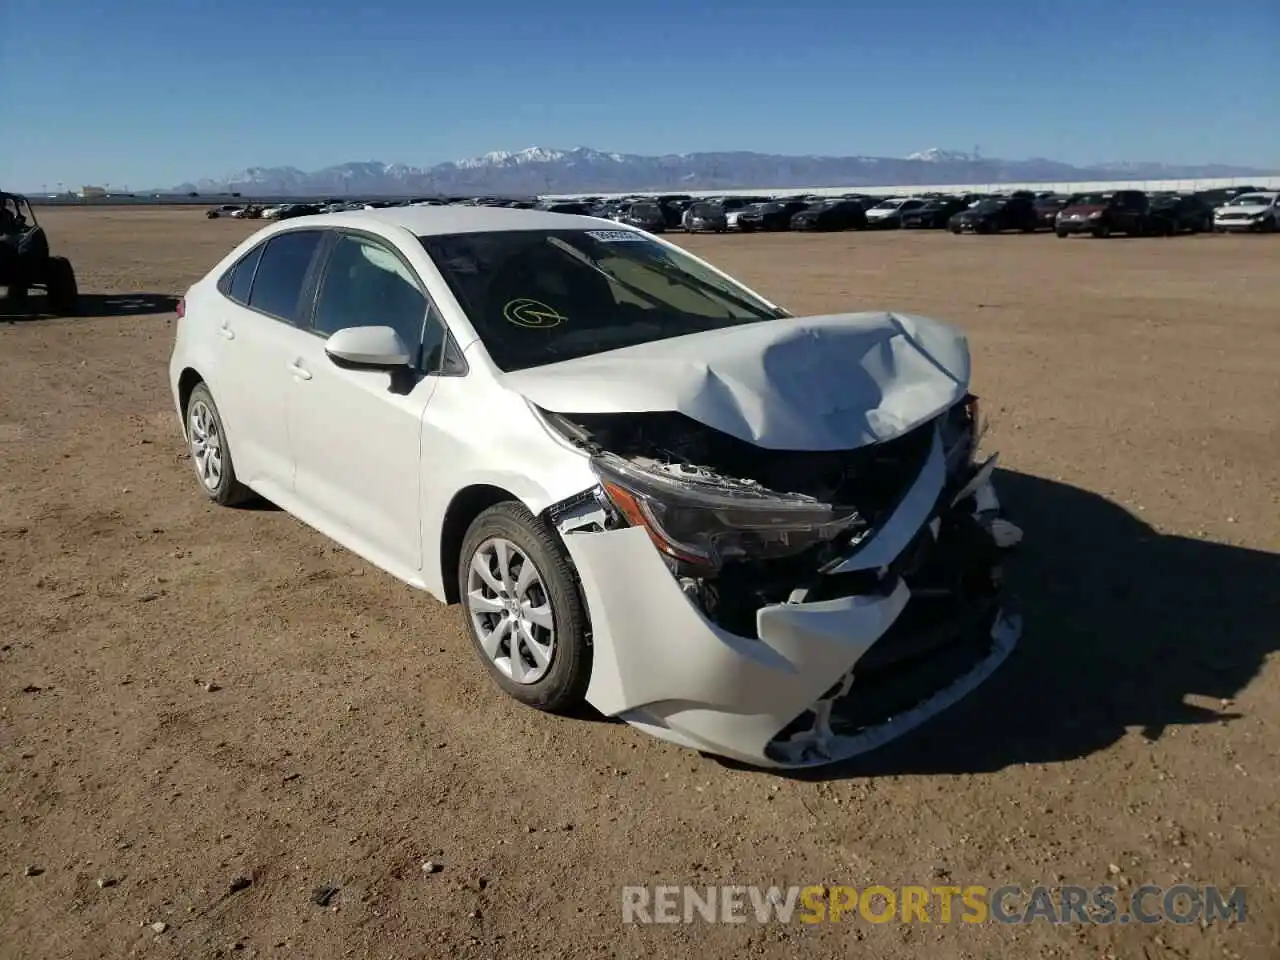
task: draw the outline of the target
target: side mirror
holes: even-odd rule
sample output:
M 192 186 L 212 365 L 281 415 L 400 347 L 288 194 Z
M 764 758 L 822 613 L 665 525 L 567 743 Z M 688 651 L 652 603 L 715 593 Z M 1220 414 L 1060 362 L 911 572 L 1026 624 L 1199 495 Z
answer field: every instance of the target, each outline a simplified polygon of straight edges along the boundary
M 329 357 L 336 361 L 360 366 L 382 368 L 407 367 L 411 361 L 410 349 L 394 329 L 388 326 L 345 327 L 332 334 L 326 341 L 325 350 Z

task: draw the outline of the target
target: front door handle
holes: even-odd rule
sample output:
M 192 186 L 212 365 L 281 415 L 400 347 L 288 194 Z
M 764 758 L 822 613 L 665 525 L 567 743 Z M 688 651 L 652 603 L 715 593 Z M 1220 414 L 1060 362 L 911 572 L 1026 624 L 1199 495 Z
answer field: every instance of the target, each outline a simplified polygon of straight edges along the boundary
M 218 328 L 219 335 L 228 340 L 232 340 L 236 337 L 234 331 L 225 323 Z
M 297 361 L 288 365 L 287 369 L 295 377 L 301 380 L 308 380 L 312 379 L 312 374 Z

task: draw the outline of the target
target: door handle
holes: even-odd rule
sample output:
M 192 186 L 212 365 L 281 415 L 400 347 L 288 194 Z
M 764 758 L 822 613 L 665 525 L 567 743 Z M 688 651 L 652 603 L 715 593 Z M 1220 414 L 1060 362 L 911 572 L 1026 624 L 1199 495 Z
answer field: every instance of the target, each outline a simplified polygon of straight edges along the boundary
M 312 374 L 298 362 L 290 363 L 287 368 L 292 375 L 301 380 L 308 380 L 312 379 Z
M 218 328 L 219 335 L 228 340 L 232 340 L 236 337 L 234 331 L 225 323 Z

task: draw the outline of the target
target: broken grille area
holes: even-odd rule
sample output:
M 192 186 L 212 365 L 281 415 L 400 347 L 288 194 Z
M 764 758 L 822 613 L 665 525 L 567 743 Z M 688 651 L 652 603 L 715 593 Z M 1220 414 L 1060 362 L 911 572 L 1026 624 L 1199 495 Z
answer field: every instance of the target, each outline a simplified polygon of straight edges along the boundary
M 844 451 L 794 451 L 765 449 L 701 424 L 678 412 L 649 412 L 621 416 L 613 414 L 562 414 L 588 432 L 595 445 L 625 458 L 646 458 L 673 467 L 699 468 L 721 477 L 749 481 L 774 492 L 800 494 L 835 506 L 854 506 L 864 520 L 873 525 L 887 517 L 923 466 L 931 449 L 935 420 L 887 441 Z
M 999 613 L 998 603 L 992 600 L 973 605 L 962 619 L 942 625 L 946 633 L 930 637 L 930 631 L 921 632 L 906 611 L 878 644 L 887 643 L 885 650 L 903 654 L 915 646 L 927 647 L 927 652 L 901 658 L 888 658 L 882 662 L 866 668 L 860 660 L 848 691 L 833 702 L 829 722 L 832 733 L 841 736 L 852 736 L 884 725 L 935 697 L 972 671 L 996 651 L 992 631 Z M 782 730 L 771 742 L 780 744 L 804 735 L 813 729 L 817 717 L 813 710 L 806 710 Z

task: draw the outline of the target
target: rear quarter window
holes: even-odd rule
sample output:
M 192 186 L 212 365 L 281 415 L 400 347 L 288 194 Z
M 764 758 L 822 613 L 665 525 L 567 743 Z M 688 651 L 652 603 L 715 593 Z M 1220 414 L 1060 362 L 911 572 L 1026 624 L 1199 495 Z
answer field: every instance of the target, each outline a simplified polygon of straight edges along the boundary
M 218 289 L 226 296 L 243 305 L 248 304 L 254 276 L 263 251 L 264 244 L 259 244 L 227 270 L 220 279 Z

